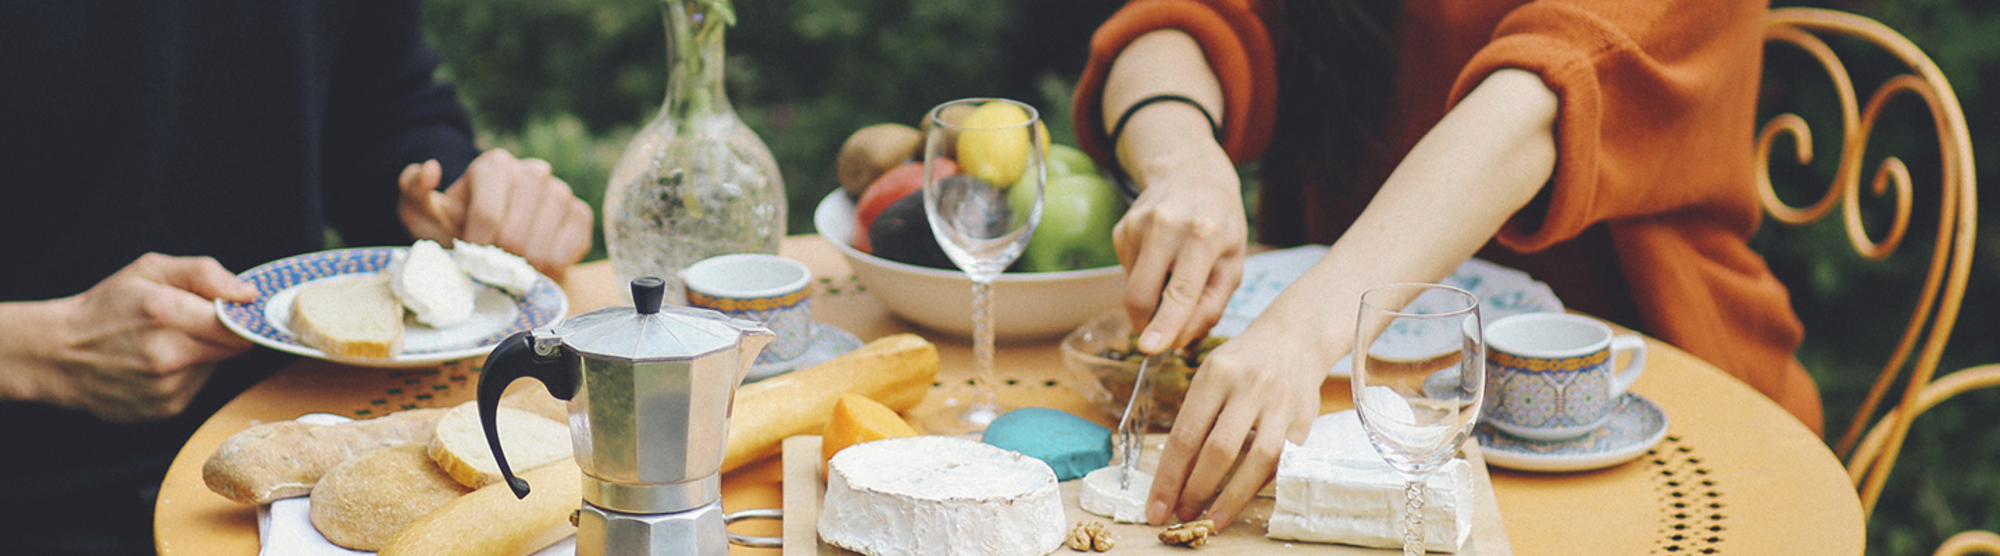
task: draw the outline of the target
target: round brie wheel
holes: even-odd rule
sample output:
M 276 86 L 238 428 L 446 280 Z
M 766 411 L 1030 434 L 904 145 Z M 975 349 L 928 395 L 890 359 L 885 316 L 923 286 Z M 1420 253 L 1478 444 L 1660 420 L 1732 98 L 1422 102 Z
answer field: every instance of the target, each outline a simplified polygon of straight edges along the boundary
M 1062 501 L 1053 469 L 1038 459 L 973 440 L 942 436 L 917 436 L 865 442 L 840 451 L 828 462 L 826 494 L 817 527 L 823 541 L 870 556 L 913 555 L 1045 555 L 1061 548 L 1067 529 Z

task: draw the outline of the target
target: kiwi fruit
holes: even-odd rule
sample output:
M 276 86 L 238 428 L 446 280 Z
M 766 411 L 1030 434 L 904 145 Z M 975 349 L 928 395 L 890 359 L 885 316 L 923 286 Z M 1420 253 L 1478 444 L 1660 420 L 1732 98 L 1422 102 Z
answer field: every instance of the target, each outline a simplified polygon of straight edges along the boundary
M 922 132 L 909 126 L 895 123 L 882 123 L 861 128 L 849 136 L 841 148 L 837 160 L 837 175 L 842 187 L 850 196 L 858 198 L 869 185 L 885 172 L 920 156 L 924 136 Z

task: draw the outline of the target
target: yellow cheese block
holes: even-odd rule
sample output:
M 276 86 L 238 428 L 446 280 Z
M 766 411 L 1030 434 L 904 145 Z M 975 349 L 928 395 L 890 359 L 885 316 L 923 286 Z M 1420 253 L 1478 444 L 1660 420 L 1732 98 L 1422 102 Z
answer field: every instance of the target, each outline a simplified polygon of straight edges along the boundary
M 822 466 L 840 450 L 855 444 L 888 438 L 916 436 L 917 432 L 896 412 L 883 404 L 867 397 L 851 393 L 843 395 L 836 404 L 822 436 Z

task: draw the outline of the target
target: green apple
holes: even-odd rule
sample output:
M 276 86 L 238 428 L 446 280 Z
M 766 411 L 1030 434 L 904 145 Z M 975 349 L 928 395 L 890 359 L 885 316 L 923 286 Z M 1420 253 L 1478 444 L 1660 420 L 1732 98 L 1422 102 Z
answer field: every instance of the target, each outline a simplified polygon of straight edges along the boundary
M 1048 179 L 1052 180 L 1064 176 L 1083 174 L 1097 174 L 1098 170 L 1093 160 L 1085 153 L 1076 147 L 1058 143 L 1050 146 L 1046 158 L 1046 170 Z
M 1049 272 L 1103 267 L 1119 264 L 1110 234 L 1126 209 L 1126 202 L 1107 180 L 1093 172 L 1050 177 L 1045 187 L 1041 219 L 1022 255 L 1022 269 L 1026 272 Z M 1010 191 L 1010 203 L 1019 209 L 1032 201 L 1032 193 L 1018 195 Z

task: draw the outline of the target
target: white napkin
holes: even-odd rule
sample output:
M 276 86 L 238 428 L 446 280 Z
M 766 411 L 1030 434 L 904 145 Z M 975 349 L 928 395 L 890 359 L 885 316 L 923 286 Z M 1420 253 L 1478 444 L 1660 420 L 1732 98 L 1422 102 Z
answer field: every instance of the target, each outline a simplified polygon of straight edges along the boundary
M 310 497 L 303 496 L 278 500 L 258 508 L 260 556 L 340 556 L 371 555 L 375 553 L 343 548 L 328 541 L 310 522 Z M 575 537 L 571 536 L 538 552 L 533 556 L 573 556 L 575 552 Z M 298 421 L 313 424 L 336 424 L 350 420 L 342 416 L 327 414 L 309 414 L 299 417 Z

